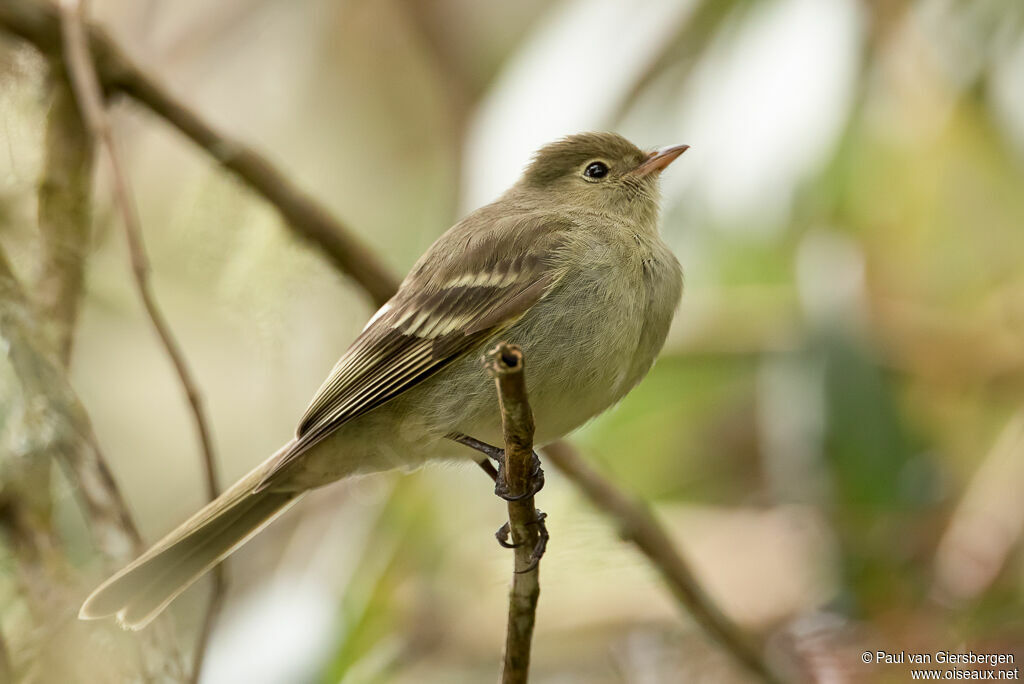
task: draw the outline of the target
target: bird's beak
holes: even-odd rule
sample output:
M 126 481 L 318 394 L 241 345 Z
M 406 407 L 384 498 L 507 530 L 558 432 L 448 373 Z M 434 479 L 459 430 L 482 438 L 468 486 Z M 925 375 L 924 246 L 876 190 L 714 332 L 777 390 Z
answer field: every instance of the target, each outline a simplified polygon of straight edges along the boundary
M 635 168 L 631 173 L 636 176 L 642 177 L 652 173 L 659 173 L 664 169 L 689 148 L 688 144 L 665 147 L 661 148 L 649 154 L 642 163 Z

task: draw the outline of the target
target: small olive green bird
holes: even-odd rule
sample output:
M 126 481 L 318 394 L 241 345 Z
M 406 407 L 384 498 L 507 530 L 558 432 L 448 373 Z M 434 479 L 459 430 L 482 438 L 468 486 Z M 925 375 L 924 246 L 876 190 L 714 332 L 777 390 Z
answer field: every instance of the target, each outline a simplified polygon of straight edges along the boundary
M 521 346 L 528 364 L 527 382 L 539 446 L 558 439 L 615 404 L 647 374 L 663 344 L 682 292 L 681 266 L 659 235 L 659 173 L 688 148 L 684 144 L 646 153 L 615 133 L 587 133 L 568 137 L 542 148 L 516 184 L 494 202 L 470 214 L 442 235 L 416 263 L 396 294 L 373 317 L 337 363 L 300 420 L 295 437 L 279 451 L 98 588 L 85 601 L 79 614 L 83 620 L 115 616 L 125 628 L 142 629 L 185 589 L 296 502 L 307 491 L 351 475 L 395 468 L 415 468 L 428 460 L 477 455 L 449 438 L 461 434 L 493 445 L 502 441 L 501 419 L 493 384 L 481 369 L 480 352 L 500 339 Z

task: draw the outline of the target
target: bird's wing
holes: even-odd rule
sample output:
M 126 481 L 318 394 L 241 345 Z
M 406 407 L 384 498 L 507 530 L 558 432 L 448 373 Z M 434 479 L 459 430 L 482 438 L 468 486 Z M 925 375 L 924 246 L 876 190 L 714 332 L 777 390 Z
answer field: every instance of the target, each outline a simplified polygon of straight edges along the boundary
M 381 309 L 343 355 L 312 400 L 300 422 L 294 444 L 266 475 L 256 490 L 266 489 L 275 476 L 311 447 L 345 423 L 381 405 L 428 378 L 458 358 L 470 352 L 492 336 L 513 324 L 548 292 L 561 275 L 552 258 L 570 224 L 533 217 L 520 217 L 506 230 L 472 228 L 459 224 L 443 237 L 420 260 L 393 299 Z

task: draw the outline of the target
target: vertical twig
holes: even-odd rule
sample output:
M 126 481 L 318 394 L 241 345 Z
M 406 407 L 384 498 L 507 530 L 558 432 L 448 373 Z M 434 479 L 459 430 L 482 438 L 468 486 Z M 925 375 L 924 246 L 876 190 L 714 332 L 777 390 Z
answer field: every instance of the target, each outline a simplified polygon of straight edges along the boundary
M 672 542 L 658 521 L 642 503 L 630 499 L 586 463 L 567 442 L 557 442 L 544 448 L 546 459 L 579 488 L 601 512 L 613 518 L 618 524 L 621 536 L 636 545 L 658 571 L 682 608 L 690 615 L 739 662 L 764 681 L 774 684 L 784 681 L 769 665 L 759 652 L 747 639 L 740 628 L 724 615 L 706 594 L 689 566 L 677 551 Z
M 522 683 L 528 680 L 532 637 L 540 591 L 539 582 L 539 559 L 533 554 L 539 540 L 540 525 L 532 494 L 521 499 L 508 502 L 509 526 L 515 554 L 513 583 L 510 595 L 506 643 L 502 684 Z M 521 496 L 530 490 L 533 455 L 534 420 L 527 396 L 524 371 L 524 356 L 517 346 L 501 343 L 486 355 L 485 367 L 495 381 L 501 413 L 505 445 L 503 471 L 505 492 L 511 497 Z
M 70 362 L 74 331 L 82 298 L 86 256 L 88 251 L 91 226 L 91 198 L 94 152 L 93 140 L 79 111 L 62 65 L 56 60 L 52 60 L 49 79 L 52 86 L 52 101 L 47 115 L 44 162 L 38 189 L 38 221 L 42 254 L 42 264 L 37 282 L 37 302 L 40 309 L 40 320 L 52 342 L 62 364 L 66 369 Z
M 66 373 L 70 361 L 74 330 L 81 297 L 91 218 L 89 203 L 92 175 L 92 144 L 59 61 L 51 60 L 49 73 L 50 105 L 46 118 L 43 164 L 38 182 L 37 207 L 41 262 L 35 285 L 35 308 L 25 298 L 1 254 L 0 277 L 5 281 L 0 290 L 7 298 L 0 304 L 0 334 L 11 358 L 30 359 L 23 346 L 30 335 L 37 337 L 44 354 L 55 359 Z M 15 653 L 43 647 L 58 629 L 67 598 L 64 583 L 67 567 L 59 553 L 60 542 L 53 523 L 52 471 L 55 462 L 60 462 L 62 440 L 48 440 L 39 433 L 54 434 L 38 371 L 32 363 L 10 365 L 13 376 L 0 393 L 0 402 L 22 403 L 22 410 L 13 410 L 0 421 L 0 442 L 11 444 L 9 435 L 20 433 L 17 446 L 3 458 L 0 488 L 0 526 L 16 570 L 12 575 L 29 608 L 29 627 L 20 631 L 34 635 L 23 644 L 15 636 Z M 0 670 L 11 678 L 13 665 L 8 661 Z M 131 545 L 120 545 L 121 549 L 131 554 Z
M 39 643 L 45 650 L 38 665 L 51 674 L 50 667 L 61 668 L 60 658 L 45 657 L 67 643 L 52 636 L 65 633 L 74 626 L 72 605 L 81 597 L 63 595 L 71 574 L 62 557 L 52 551 L 52 532 L 29 512 L 35 498 L 48 495 L 48 489 L 32 485 L 32 481 L 13 482 L 19 462 L 57 460 L 68 472 L 81 503 L 93 542 L 108 561 L 121 565 L 140 551 L 141 539 L 99 450 L 88 418 L 50 344 L 40 334 L 33 309 L 0 248 L 0 345 L 14 374 L 15 386 L 2 388 L 20 394 L 20 404 L 31 409 L 14 429 L 19 431 L 18 448 L 11 454 L 4 453 L 4 495 L 0 503 L 0 524 L 8 534 L 8 543 L 17 545 L 13 552 L 30 603 L 39 608 L 38 616 L 45 628 L 39 631 Z M 140 659 L 127 656 L 109 664 L 115 669 L 134 670 L 137 664 L 139 681 L 184 681 L 170 623 L 163 622 L 138 646 Z M 110 635 L 92 631 L 82 643 L 88 648 L 110 649 Z
M 149 278 L 150 268 L 144 245 L 138 212 L 109 122 L 98 78 L 89 48 L 84 25 L 85 8 L 81 0 L 61 0 L 61 33 L 65 62 L 82 115 L 98 143 L 105 149 L 112 173 L 116 205 L 121 215 L 125 230 L 135 284 L 148 316 L 175 370 L 189 403 L 201 445 L 207 492 L 210 500 L 215 499 L 220 490 L 211 435 L 202 406 L 202 398 L 179 345 L 155 299 Z M 226 586 L 223 565 L 214 568 L 214 586 L 193 661 L 192 681 L 198 680 L 208 641 Z
M 77 488 L 96 545 L 109 559 L 119 563 L 130 560 L 132 553 L 140 551 L 141 539 L 124 501 L 98 448 L 90 423 L 61 366 L 50 357 L 49 346 L 39 341 L 30 305 L 4 255 L 0 251 L 0 344 L 18 372 L 26 405 L 38 414 L 39 424 L 48 428 L 39 432 L 38 444 L 30 443 L 25 448 L 41 453 L 56 454 L 63 464 L 75 477 Z
M 51 101 L 46 118 L 44 159 L 38 185 L 37 206 L 41 263 L 35 285 L 35 311 L 26 298 L 0 255 L 0 291 L 6 298 L 0 305 L 0 335 L 11 358 L 29 359 L 23 346 L 29 335 L 37 336 L 46 356 L 55 358 L 64 372 L 68 368 L 81 293 L 91 219 L 89 203 L 93 160 L 91 138 L 77 109 L 61 63 L 51 59 L 49 78 Z M 20 393 L 24 408 L 0 419 L 0 431 L 22 432 L 13 454 L 4 454 L 0 487 L 0 527 L 13 557 L 20 592 L 29 604 L 34 644 L 42 644 L 52 636 L 60 609 L 61 577 L 58 536 L 53 527 L 52 470 L 55 461 L 60 462 L 62 441 L 37 437 L 53 424 L 47 421 L 48 402 L 42 398 L 43 384 L 34 363 L 10 365 L 14 375 L 0 394 L 0 402 L 17 402 Z M 130 544 L 118 547 L 131 554 Z M 17 653 L 25 647 L 15 642 Z M 10 438 L 0 433 L 0 442 Z

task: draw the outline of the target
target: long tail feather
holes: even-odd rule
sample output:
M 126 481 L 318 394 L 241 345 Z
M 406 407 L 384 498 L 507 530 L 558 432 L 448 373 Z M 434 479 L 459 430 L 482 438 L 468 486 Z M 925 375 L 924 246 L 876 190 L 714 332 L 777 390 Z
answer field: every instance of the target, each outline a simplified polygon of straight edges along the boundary
M 80 619 L 96 619 L 113 616 L 126 628 L 136 630 L 143 628 L 163 610 L 169 603 L 203 575 L 260 531 L 301 498 L 302 492 L 284 492 L 269 490 L 254 492 L 255 487 L 279 456 L 279 452 L 177 528 L 137 559 L 98 587 L 83 603 L 79 615 Z

